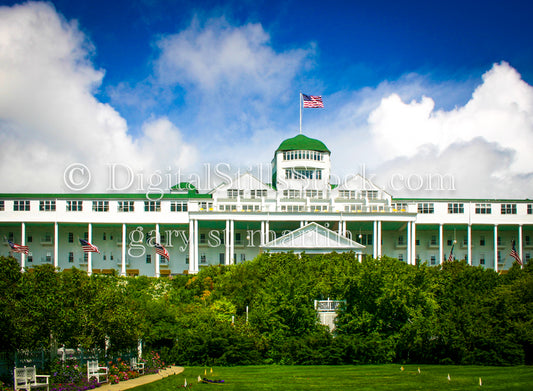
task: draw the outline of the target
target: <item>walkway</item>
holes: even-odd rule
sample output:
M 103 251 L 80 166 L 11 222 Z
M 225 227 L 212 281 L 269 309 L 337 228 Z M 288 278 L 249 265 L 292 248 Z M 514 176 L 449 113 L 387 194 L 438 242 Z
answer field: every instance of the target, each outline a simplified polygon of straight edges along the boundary
M 129 389 L 159 380 L 160 380 L 170 375 L 178 374 L 184 371 L 184 367 L 172 366 L 171 367 L 163 370 L 156 374 L 141 376 L 137 378 L 125 381 L 122 381 L 116 384 L 105 384 L 99 387 L 94 390 L 101 391 L 120 391 Z

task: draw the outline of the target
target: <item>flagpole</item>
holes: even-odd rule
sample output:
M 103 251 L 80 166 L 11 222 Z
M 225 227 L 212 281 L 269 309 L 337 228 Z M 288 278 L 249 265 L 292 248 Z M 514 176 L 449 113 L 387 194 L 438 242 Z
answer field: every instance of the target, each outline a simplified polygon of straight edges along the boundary
M 299 100 L 300 118 L 300 122 L 299 133 L 302 134 L 302 93 L 300 92 L 299 96 Z

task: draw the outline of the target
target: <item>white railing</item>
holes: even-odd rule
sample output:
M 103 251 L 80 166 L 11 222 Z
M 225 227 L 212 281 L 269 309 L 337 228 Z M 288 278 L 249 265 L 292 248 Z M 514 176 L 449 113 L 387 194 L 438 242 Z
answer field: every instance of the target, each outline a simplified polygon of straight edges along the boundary
M 340 300 L 333 300 L 327 299 L 329 300 L 315 300 L 314 303 L 315 310 L 319 312 L 336 312 L 336 310 L 346 301 Z

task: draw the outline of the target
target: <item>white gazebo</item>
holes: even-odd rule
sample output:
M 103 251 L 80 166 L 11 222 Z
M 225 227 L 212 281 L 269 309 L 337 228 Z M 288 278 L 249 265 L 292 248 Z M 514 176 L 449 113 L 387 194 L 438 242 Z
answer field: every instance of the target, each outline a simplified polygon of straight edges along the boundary
M 358 257 L 359 261 L 361 260 L 362 250 L 366 247 L 362 245 L 314 222 L 312 222 L 304 226 L 261 246 L 262 250 L 274 253 L 283 252 L 288 252 L 314 254 L 322 254 L 334 252 L 340 253 L 347 252 L 354 252 Z

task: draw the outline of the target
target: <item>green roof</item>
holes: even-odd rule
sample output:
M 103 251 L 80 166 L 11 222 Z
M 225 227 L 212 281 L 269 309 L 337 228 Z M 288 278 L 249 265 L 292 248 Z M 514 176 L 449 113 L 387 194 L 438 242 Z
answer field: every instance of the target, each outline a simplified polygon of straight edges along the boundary
M 196 187 L 192 184 L 188 182 L 181 182 L 171 187 L 171 190 L 196 190 Z
M 322 152 L 326 152 L 330 153 L 329 149 L 326 146 L 322 141 L 315 139 L 310 138 L 301 134 L 294 137 L 284 140 L 280 145 L 276 151 L 276 152 L 280 151 L 303 150 L 309 150 Z

